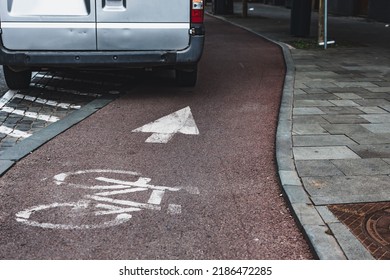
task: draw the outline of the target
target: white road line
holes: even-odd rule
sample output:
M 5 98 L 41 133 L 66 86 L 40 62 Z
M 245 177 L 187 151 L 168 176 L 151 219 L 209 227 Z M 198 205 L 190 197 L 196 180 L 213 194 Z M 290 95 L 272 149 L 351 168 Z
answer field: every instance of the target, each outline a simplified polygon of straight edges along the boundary
M 18 92 L 14 90 L 10 90 L 4 94 L 0 99 L 0 108 L 4 107 L 8 102 L 14 98 L 17 93 Z
M 144 209 L 152 210 L 156 210 L 160 211 L 161 209 L 161 207 L 154 205 L 132 201 L 115 199 L 97 196 L 98 195 L 89 195 L 85 198 L 101 202 L 105 202 L 115 204 L 127 206 Z
M 135 192 L 146 191 L 149 189 L 145 188 L 130 188 L 129 190 L 127 186 L 127 189 L 121 190 L 112 191 L 106 192 L 95 193 L 95 195 L 104 196 L 108 196 L 120 194 L 134 193 Z
M 148 203 L 156 205 L 160 205 L 165 192 L 162 190 L 153 190 L 153 191 L 148 201 Z
M 27 138 L 31 136 L 32 134 L 27 133 L 19 130 L 13 129 L 7 127 L 2 125 L 1 127 L 0 125 L 0 133 L 2 133 L 12 137 L 19 138 Z
M 1 111 L 9 113 L 27 117 L 29 118 L 41 120 L 49 122 L 56 122 L 60 120 L 58 117 L 41 114 L 35 113 L 36 112 L 31 112 L 20 110 L 5 106 L 6 107 L 4 107 L 0 109 Z
M 131 212 L 141 211 L 143 209 L 131 207 L 127 208 L 119 207 L 113 205 L 103 204 L 99 204 L 94 207 L 98 208 L 102 208 L 107 210 L 96 211 L 95 214 L 97 216 L 102 215 L 119 214 Z
M 113 179 L 102 177 L 97 177 L 96 180 L 100 181 L 122 185 L 125 185 L 133 187 L 142 187 L 151 189 L 156 190 L 161 190 L 178 191 L 181 189 L 177 187 L 175 187 L 157 186 L 147 184 L 152 180 L 149 178 L 141 177 L 135 182 L 131 182 L 120 180 Z
M 73 105 L 69 103 L 59 103 L 59 102 L 46 99 L 39 98 L 37 97 L 20 94 L 16 94 L 15 97 L 21 99 L 34 102 L 35 103 L 37 103 L 54 107 L 60 107 L 58 108 L 69 109 L 67 108 L 74 109 L 79 109 L 82 107 L 79 105 Z

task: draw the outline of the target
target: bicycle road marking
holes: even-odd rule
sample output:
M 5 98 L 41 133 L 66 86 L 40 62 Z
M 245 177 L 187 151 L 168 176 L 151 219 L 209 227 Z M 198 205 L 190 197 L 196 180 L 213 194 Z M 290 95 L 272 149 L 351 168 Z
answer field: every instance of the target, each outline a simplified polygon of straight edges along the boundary
M 88 207 L 89 202 L 83 201 L 78 202 L 62 203 L 55 203 L 47 205 L 41 205 L 35 206 L 25 210 L 21 211 L 16 214 L 16 220 L 21 223 L 26 225 L 44 228 L 49 229 L 63 229 L 67 230 L 72 229 L 94 229 L 105 228 L 119 225 L 130 220 L 132 216 L 126 213 L 120 213 L 112 220 L 106 222 L 95 224 L 69 225 L 71 224 L 56 224 L 52 223 L 38 222 L 33 220 L 29 220 L 30 216 L 35 212 L 48 209 L 62 207 L 70 207 L 74 209 L 80 209 Z
M 16 213 L 16 220 L 21 223 L 26 225 L 50 229 L 94 229 L 105 228 L 119 225 L 129 221 L 132 217 L 132 213 L 147 210 L 160 211 L 162 201 L 166 191 L 175 192 L 180 190 L 184 190 L 191 194 L 199 194 L 199 190 L 196 188 L 169 187 L 150 184 L 152 178 L 143 177 L 136 172 L 119 170 L 92 169 L 73 172 L 67 172 L 58 174 L 53 178 L 56 185 L 73 187 L 98 191 L 93 194 L 83 196 L 83 198 L 76 202 L 68 202 L 47 204 L 34 206 Z M 61 210 L 66 208 L 69 209 L 72 217 L 76 217 L 75 221 L 78 221 L 77 217 L 82 217 L 84 222 L 85 217 L 107 217 L 100 221 L 87 223 L 83 222 L 81 224 L 61 223 L 34 220 L 34 214 L 40 213 L 40 219 L 42 219 L 42 211 Z M 146 203 L 132 200 L 115 198 L 110 196 L 133 194 L 140 192 L 151 192 Z M 95 183 L 89 185 L 77 183 L 71 181 L 78 179 L 71 176 L 76 176 L 96 173 L 93 177 Z M 181 214 L 182 209 L 181 205 L 170 203 L 167 207 L 167 213 L 173 215 L 177 215 Z M 139 177 L 136 180 L 130 181 L 111 178 L 119 174 Z M 68 218 L 63 210 L 59 216 L 53 217 Z M 96 185 L 96 183 L 106 183 L 110 185 Z M 108 174 L 112 176 L 100 176 Z

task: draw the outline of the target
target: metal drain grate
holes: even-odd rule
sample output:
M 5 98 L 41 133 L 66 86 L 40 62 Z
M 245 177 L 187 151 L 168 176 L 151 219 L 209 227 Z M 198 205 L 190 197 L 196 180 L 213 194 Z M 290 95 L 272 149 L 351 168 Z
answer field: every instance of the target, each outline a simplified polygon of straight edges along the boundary
M 390 260 L 390 202 L 386 202 L 382 203 L 368 203 L 350 204 L 332 205 L 328 207 L 337 218 L 348 227 L 351 231 L 370 252 L 373 256 L 375 258 L 379 260 Z

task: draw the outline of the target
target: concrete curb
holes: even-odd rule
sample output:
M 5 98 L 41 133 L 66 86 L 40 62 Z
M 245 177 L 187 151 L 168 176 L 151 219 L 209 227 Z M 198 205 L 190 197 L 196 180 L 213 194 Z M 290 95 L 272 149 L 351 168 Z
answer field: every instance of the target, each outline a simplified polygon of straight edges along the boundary
M 282 190 L 292 211 L 294 217 L 307 239 L 313 251 L 320 260 L 343 260 L 347 259 L 342 249 L 333 234 L 331 229 L 327 225 L 313 204 L 302 183 L 296 170 L 292 147 L 292 115 L 294 91 L 295 73 L 295 68 L 293 59 L 290 51 L 287 45 L 273 40 L 244 26 L 232 22 L 223 17 L 207 13 L 210 16 L 234 25 L 271 42 L 279 46 L 283 52 L 286 68 L 286 72 L 281 103 L 280 107 L 278 124 L 276 136 L 276 156 L 279 176 L 281 184 Z
M 0 155 L 0 176 L 7 172 L 14 164 L 37 149 L 44 144 L 55 137 L 91 115 L 111 102 L 114 99 L 100 98 L 92 101 L 78 110 L 73 112 L 57 122 L 50 125 L 35 133 L 30 137 L 7 149 Z

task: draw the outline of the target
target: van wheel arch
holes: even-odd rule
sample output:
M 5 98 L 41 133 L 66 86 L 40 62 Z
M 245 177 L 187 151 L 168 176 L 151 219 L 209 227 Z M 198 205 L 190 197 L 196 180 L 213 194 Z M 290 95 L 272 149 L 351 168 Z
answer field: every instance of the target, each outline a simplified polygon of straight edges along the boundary
M 8 87 L 13 90 L 24 89 L 28 88 L 31 82 L 32 70 L 28 69 L 25 69 L 20 71 L 14 70 L 10 67 L 6 65 L 3 65 L 3 71 L 5 80 Z

